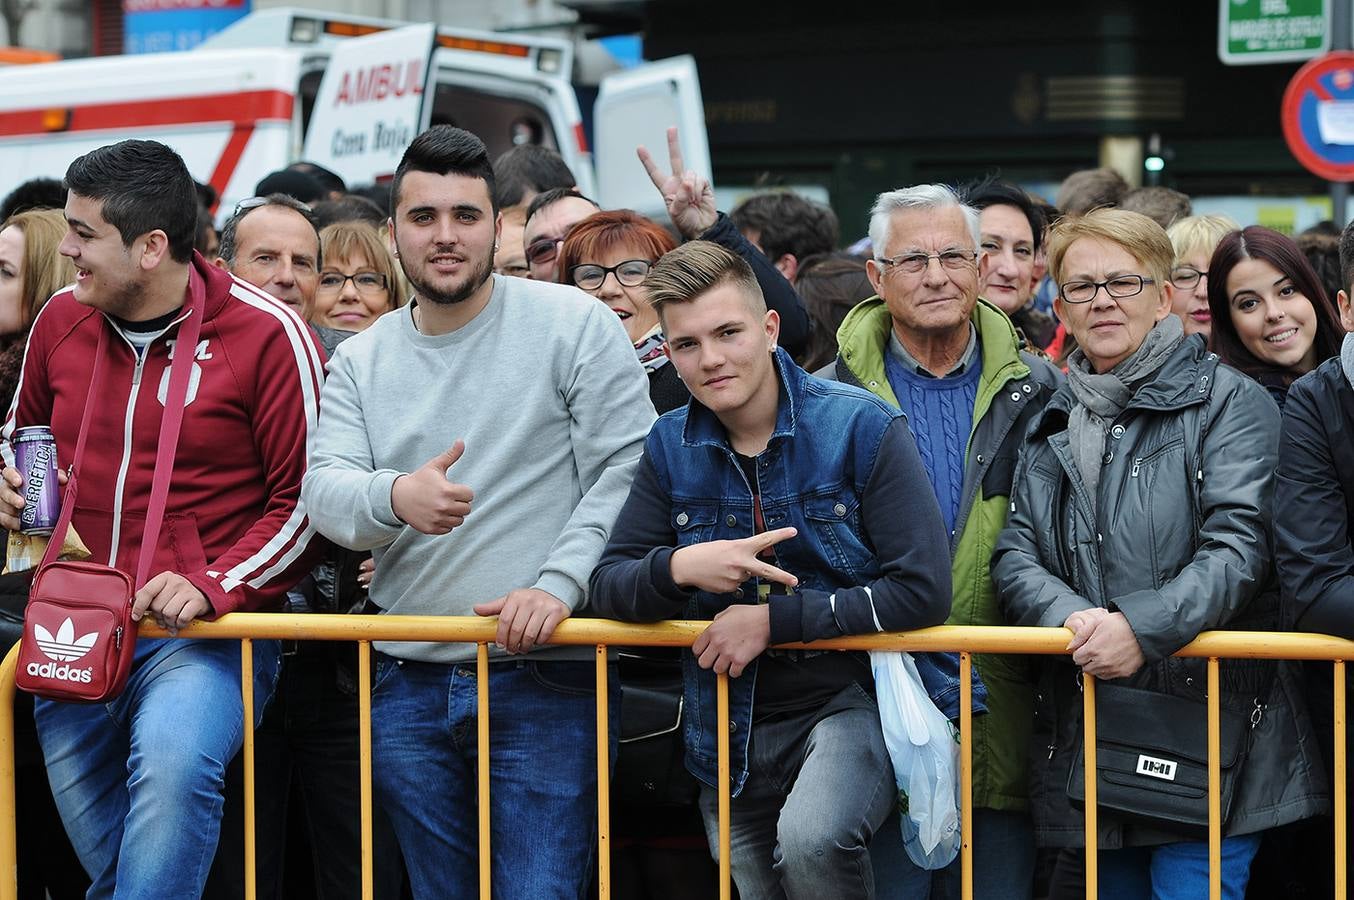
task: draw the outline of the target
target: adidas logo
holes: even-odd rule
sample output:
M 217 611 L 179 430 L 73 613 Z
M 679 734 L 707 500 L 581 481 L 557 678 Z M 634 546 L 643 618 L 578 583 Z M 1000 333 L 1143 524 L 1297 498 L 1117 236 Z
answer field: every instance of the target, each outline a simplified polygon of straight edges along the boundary
M 90 652 L 97 642 L 98 632 L 92 632 L 79 637 L 75 636 L 73 622 L 68 616 L 58 629 L 55 637 L 42 624 L 34 623 L 34 634 L 38 646 L 49 659 L 60 662 L 72 662 L 80 659 Z

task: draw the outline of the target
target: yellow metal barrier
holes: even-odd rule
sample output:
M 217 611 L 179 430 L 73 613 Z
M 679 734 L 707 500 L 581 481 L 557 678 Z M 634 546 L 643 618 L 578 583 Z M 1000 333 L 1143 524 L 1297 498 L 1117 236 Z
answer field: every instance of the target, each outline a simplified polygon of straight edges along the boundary
M 490 857 L 488 645 L 495 639 L 497 620 L 470 617 L 365 616 L 309 614 L 236 613 L 210 623 L 194 623 L 180 636 L 204 639 L 241 639 L 243 713 L 249 722 L 253 716 L 252 641 L 261 639 L 350 641 L 358 643 L 362 898 L 372 898 L 371 641 L 429 641 L 477 644 L 478 735 L 479 879 L 481 898 L 491 897 Z M 1244 658 L 1333 661 L 1335 746 L 1335 897 L 1346 897 L 1345 662 L 1354 658 L 1354 641 L 1320 635 L 1262 632 L 1213 632 L 1202 635 L 1175 655 L 1208 659 L 1208 703 L 1210 899 L 1220 899 L 1220 788 L 1219 659 Z M 962 897 L 972 899 L 972 653 L 1064 655 L 1070 634 L 1067 629 L 973 626 L 944 626 L 911 632 L 853 636 L 785 647 L 850 650 L 946 651 L 960 653 L 961 840 Z M 607 647 L 624 646 L 689 646 L 709 622 L 683 621 L 641 626 L 596 619 L 569 619 L 557 626 L 551 644 L 592 646 L 596 648 L 599 897 L 610 897 L 610 858 Z M 17 893 L 13 698 L 17 647 L 0 664 L 0 900 L 15 900 Z M 731 898 L 729 849 L 730 789 L 728 678 L 719 675 L 717 686 L 719 872 L 721 900 Z M 1097 897 L 1095 678 L 1083 677 L 1085 784 L 1086 897 Z M 253 898 L 255 887 L 253 731 L 244 729 L 246 897 Z M 166 634 L 146 621 L 139 630 L 142 636 L 165 638 Z

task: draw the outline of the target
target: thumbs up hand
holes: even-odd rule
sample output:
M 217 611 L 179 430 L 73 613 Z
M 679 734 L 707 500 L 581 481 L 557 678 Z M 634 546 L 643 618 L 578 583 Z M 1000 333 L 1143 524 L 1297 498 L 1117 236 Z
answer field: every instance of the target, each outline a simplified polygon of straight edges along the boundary
M 462 524 L 470 511 L 474 493 L 468 486 L 451 481 L 448 471 L 464 454 L 464 442 L 458 439 L 452 447 L 430 460 L 414 472 L 401 475 L 394 482 L 391 492 L 392 509 L 401 520 L 421 533 L 433 535 L 445 534 Z

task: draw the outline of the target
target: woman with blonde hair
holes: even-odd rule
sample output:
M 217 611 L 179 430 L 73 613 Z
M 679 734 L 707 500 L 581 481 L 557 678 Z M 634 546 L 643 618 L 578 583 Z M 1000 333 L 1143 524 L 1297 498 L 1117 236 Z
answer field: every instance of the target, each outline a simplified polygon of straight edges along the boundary
M 1209 262 L 1214 250 L 1227 234 L 1240 230 L 1240 225 L 1227 216 L 1217 215 L 1188 216 L 1175 222 L 1166 230 L 1176 256 L 1170 274 L 1170 281 L 1174 288 L 1171 312 L 1181 319 L 1186 336 L 1200 332 L 1207 342 L 1210 336 L 1212 319 L 1209 302 L 1208 274 Z
M 403 304 L 404 288 L 399 270 L 385 242 L 377 230 L 364 222 L 345 221 L 328 225 L 320 231 L 322 268 L 313 300 L 303 305 L 303 316 L 314 324 L 344 331 L 359 332 L 371 325 L 377 318 Z
M 0 225 L 0 399 L 6 409 L 10 405 L 18 382 L 28 332 L 39 310 L 52 295 L 74 280 L 74 267 L 70 260 L 59 253 L 58 248 L 68 229 L 62 211 L 53 209 L 35 209 L 16 214 Z
M 1208 805 L 1203 791 L 1194 795 L 1136 776 L 1132 759 L 1166 756 L 1180 766 L 1178 785 L 1206 783 L 1205 661 L 1171 656 L 1206 629 L 1273 630 L 1278 627 L 1278 598 L 1273 579 L 1271 501 L 1279 448 L 1280 413 L 1257 382 L 1228 367 L 1172 314 L 1174 248 L 1159 224 L 1135 212 L 1101 209 L 1056 225 L 1049 238 L 1049 264 L 1060 292 L 1054 308 L 1079 345 L 1069 358 L 1068 377 L 1026 431 L 1012 490 L 1010 516 L 995 549 L 991 571 L 1010 624 L 1071 629 L 1070 656 L 1040 660 L 1028 786 L 1039 845 L 1082 848 L 1083 838 L 1082 676 L 1097 678 L 1099 896 L 1108 900 L 1201 897 L 1209 891 Z M 1321 762 L 1292 664 L 1228 659 L 1222 663 L 1222 744 L 1232 750 L 1222 791 L 1222 887 L 1227 898 L 1244 896 L 1252 861 L 1264 831 L 1320 813 L 1327 804 Z

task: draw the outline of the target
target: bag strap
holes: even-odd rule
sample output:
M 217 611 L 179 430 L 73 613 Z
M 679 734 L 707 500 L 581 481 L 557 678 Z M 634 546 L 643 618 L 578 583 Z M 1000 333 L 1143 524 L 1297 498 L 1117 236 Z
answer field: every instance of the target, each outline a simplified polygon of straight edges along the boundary
M 135 589 L 139 590 L 147 580 L 162 524 L 177 446 L 205 304 L 205 280 L 190 264 L 187 312 L 179 326 L 161 422 L 151 491 L 135 578 Z M 68 480 L 60 516 L 51 536 L 40 566 L 54 562 L 64 542 L 76 504 L 78 477 L 88 435 L 90 421 L 101 378 L 107 340 L 108 325 L 98 313 L 100 329 L 90 383 L 90 391 L 85 404 L 74 456 L 68 470 Z

